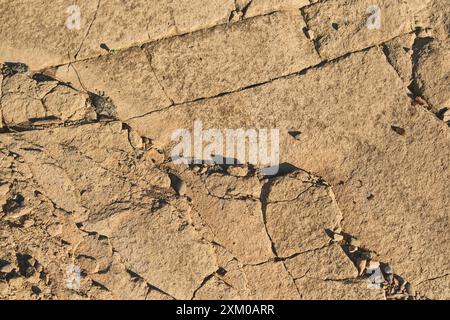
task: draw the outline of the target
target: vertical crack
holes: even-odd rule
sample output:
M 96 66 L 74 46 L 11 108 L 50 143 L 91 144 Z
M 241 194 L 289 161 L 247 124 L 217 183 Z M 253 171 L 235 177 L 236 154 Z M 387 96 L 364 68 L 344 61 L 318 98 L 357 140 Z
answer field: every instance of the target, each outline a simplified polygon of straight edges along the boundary
M 94 16 L 89 26 L 88 27 L 87 31 L 77 51 L 74 56 L 74 59 L 76 59 L 82 48 L 87 37 L 89 36 L 90 32 L 91 29 L 97 17 L 98 12 L 101 4 L 101 0 L 98 0 L 96 11 L 95 10 Z

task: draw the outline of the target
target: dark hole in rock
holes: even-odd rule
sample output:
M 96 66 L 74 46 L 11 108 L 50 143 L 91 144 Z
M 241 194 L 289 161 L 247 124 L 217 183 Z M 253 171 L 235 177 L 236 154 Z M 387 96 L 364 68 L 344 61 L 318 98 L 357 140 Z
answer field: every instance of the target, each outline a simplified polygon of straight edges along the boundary
M 443 108 L 436 113 L 436 115 L 440 120 L 444 120 L 444 115 L 450 110 L 446 107 Z
M 175 174 L 169 173 L 169 177 L 171 181 L 171 187 L 176 191 L 178 195 L 182 196 L 185 194 L 186 190 L 186 183 L 183 181 L 177 176 Z
M 34 274 L 34 270 L 33 266 L 30 261 L 33 257 L 27 254 L 23 254 L 17 253 L 16 256 L 17 261 L 19 268 L 19 274 L 25 277 L 29 277 Z
M 24 204 L 24 197 L 20 194 L 16 194 L 11 198 L 6 201 L 6 204 L 3 205 L 2 208 L 5 213 L 9 213 L 14 211 L 23 206 Z
M 217 271 L 217 274 L 221 276 L 224 276 L 227 272 L 227 270 L 223 269 L 225 268 L 219 267 Z
M 5 62 L 1 70 L 1 73 L 6 76 L 11 76 L 17 73 L 24 73 L 28 72 L 28 67 L 26 64 L 17 62 Z
M 100 116 L 112 119 L 115 119 L 117 114 L 116 112 L 116 108 L 115 106 L 109 97 L 103 97 L 94 93 L 89 93 L 90 100 L 95 109 L 96 113 Z
M 282 176 L 296 171 L 300 169 L 298 168 L 293 165 L 289 163 L 282 163 L 278 165 L 274 165 L 270 167 L 264 168 L 261 171 L 263 175 L 271 177 L 278 176 Z
M 302 132 L 298 131 L 289 131 L 288 134 L 292 136 L 294 139 L 299 140 L 301 136 Z
M 33 285 L 31 288 L 32 292 L 37 295 L 38 295 L 42 292 L 40 288 L 36 286 Z
M 402 127 L 394 126 L 392 124 L 391 129 L 398 134 L 403 136 L 405 133 L 405 129 L 401 128 Z
M 106 50 L 106 51 L 110 51 L 110 49 L 105 43 L 101 43 L 103 44 L 100 44 L 100 48 Z

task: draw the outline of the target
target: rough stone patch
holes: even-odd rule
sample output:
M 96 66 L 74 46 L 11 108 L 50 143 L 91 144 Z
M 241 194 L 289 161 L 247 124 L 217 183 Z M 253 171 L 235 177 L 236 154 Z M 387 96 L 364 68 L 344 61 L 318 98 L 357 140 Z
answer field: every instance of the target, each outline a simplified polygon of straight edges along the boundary
M 219 199 L 211 196 L 197 195 L 193 195 L 194 206 L 205 222 L 211 229 L 215 236 L 215 241 L 222 245 L 232 252 L 238 259 L 244 263 L 261 263 L 273 257 L 270 240 L 267 236 L 262 218 L 261 205 L 259 201 L 243 200 L 233 200 Z
M 259 197 L 261 188 L 260 183 L 256 177 L 250 178 L 239 178 L 228 176 L 232 181 L 227 184 L 227 177 L 222 175 L 220 178 L 225 183 L 222 185 L 214 184 L 215 178 L 219 179 L 219 175 L 215 174 L 206 178 L 206 182 L 202 184 L 206 190 L 198 189 L 194 187 L 191 194 L 194 209 L 198 212 L 202 220 L 211 230 L 214 241 L 225 247 L 240 261 L 245 264 L 254 264 L 264 262 L 273 257 L 270 240 L 267 235 L 264 224 Z M 189 186 L 195 185 L 195 181 L 188 181 Z
M 385 300 L 384 290 L 380 289 L 368 289 L 366 281 L 355 280 L 339 281 L 328 281 L 313 279 L 308 277 L 304 277 L 295 281 L 299 289 L 301 299 L 306 300 L 331 300 L 338 296 L 340 300 Z
M 381 23 L 380 28 L 366 28 L 367 21 L 371 18 L 371 14 L 368 10 L 369 6 L 374 5 L 374 2 L 370 0 L 348 0 L 344 1 L 340 0 L 331 0 L 329 1 L 323 1 L 302 9 L 308 28 L 313 31 L 315 42 L 320 55 L 324 59 L 332 59 L 372 46 L 376 45 L 413 30 L 413 4 L 406 1 L 398 0 L 381 0 L 376 3 L 380 10 L 381 16 Z M 399 16 L 405 17 L 399 20 Z
M 53 77 L 56 72 L 75 84 L 76 89 L 39 74 L 32 75 L 25 64 L 8 64 L 0 76 L 0 118 L 5 109 L 7 126 L 0 135 L 0 299 L 112 299 L 235 298 L 384 299 L 414 299 L 423 297 L 444 299 L 450 295 L 448 258 L 450 134 L 446 125 L 422 107 L 428 105 L 418 96 L 412 104 L 406 89 L 413 69 L 413 93 L 426 99 L 439 117 L 447 122 L 448 84 L 448 0 L 384 1 L 396 34 L 404 25 L 393 20 L 395 8 L 403 15 L 405 6 L 416 24 L 416 38 L 410 32 L 390 40 L 391 33 L 382 30 L 375 36 L 365 34 L 362 22 L 349 35 L 347 9 L 360 6 L 364 1 L 341 1 L 345 28 L 332 20 L 331 27 L 349 43 L 342 46 L 349 50 L 386 41 L 379 49 L 364 50 L 278 80 L 217 98 L 174 106 L 165 86 L 174 82 L 151 68 L 149 53 L 136 47 L 117 52 L 119 47 L 167 35 L 229 19 L 230 24 L 256 13 L 265 15 L 272 28 L 272 19 L 289 13 L 268 14 L 265 10 L 288 10 L 288 4 L 297 5 L 298 1 L 235 1 L 192 1 L 188 4 L 167 1 L 154 4 L 158 29 L 144 23 L 147 12 L 138 10 L 142 1 L 121 2 L 113 0 L 92 11 L 88 21 L 83 21 L 83 38 L 62 58 L 62 52 L 67 49 L 67 37 L 55 33 L 48 36 L 63 48 L 51 52 L 50 62 L 104 53 L 109 56 L 83 61 L 88 68 L 80 78 L 73 66 L 45 71 Z M 305 168 L 283 176 L 267 178 L 255 173 L 255 166 L 178 166 L 167 162 L 173 129 L 191 128 L 193 120 L 201 120 L 207 128 L 280 128 L 282 163 L 292 169 Z M 370 290 L 366 281 L 355 280 L 356 268 L 363 273 L 372 265 L 382 266 L 386 290 Z M 214 33 L 224 43 L 226 31 L 232 33 L 262 17 L 240 21 L 234 29 L 223 26 L 186 36 L 193 45 L 197 39 Z M 223 55 L 243 70 L 243 81 L 260 81 L 261 72 L 250 68 L 252 60 L 239 50 L 236 61 Z M 66 267 L 75 265 L 81 268 L 81 288 L 68 289 Z M 18 49 L 10 30 L 23 30 L 21 26 L 6 30 L 6 55 Z M 54 22 L 40 8 L 45 26 L 31 25 L 33 29 L 52 30 Z M 46 42 L 25 32 L 29 42 L 40 53 Z M 296 30 L 321 44 L 313 27 Z M 246 49 L 245 31 L 240 35 L 231 49 Z M 154 114 L 130 121 L 131 128 L 110 118 L 130 119 L 150 112 Z M 216 90 L 223 79 L 233 84 L 236 78 L 219 76 L 211 91 Z M 310 1 L 317 6 L 334 7 L 336 1 Z M 112 27 L 103 32 L 99 28 L 109 14 Z M 114 28 L 114 24 L 128 25 L 133 34 Z M 201 5 L 198 10 L 183 12 L 183 7 Z M 404 47 L 410 48 L 414 39 L 412 62 Z M 268 65 L 284 72 L 287 62 L 281 59 L 283 66 Z M 32 56 L 32 68 L 44 60 Z M 215 63 L 222 64 L 220 58 L 203 55 Z M 325 49 L 340 52 L 331 41 Z M 210 91 L 208 85 L 186 88 Z M 213 68 L 204 72 L 205 79 L 217 70 Z M 15 53 L 29 57 L 29 48 Z M 84 77 L 90 78 L 90 87 L 83 87 Z M 278 51 L 287 47 L 280 39 Z M 262 37 L 255 32 L 254 43 Z M 222 65 L 226 75 L 231 69 Z M 11 133 L 24 128 L 27 132 Z
M 77 2 L 81 12 L 81 30 L 74 29 L 70 30 L 65 25 L 69 15 L 66 11 L 69 6 L 73 5 L 73 1 L 65 0 L 58 0 L 50 2 L 44 0 L 28 1 L 7 0 L 0 4 L 3 25 L 0 31 L 0 41 L 2 45 L 0 52 L 0 61 L 19 62 L 26 63 L 33 70 L 38 70 L 49 66 L 67 63 L 73 59 L 81 44 L 90 24 L 94 17 L 97 5 L 97 1 L 82 0 Z
M 296 253 L 303 252 L 321 247 L 327 244 L 328 238 L 325 233 L 325 229 L 333 229 L 337 224 L 340 218 L 338 208 L 329 195 L 326 187 L 318 187 L 312 186 L 299 194 L 292 200 L 286 200 L 272 203 L 268 202 L 264 208 L 268 232 L 273 242 L 276 253 L 282 257 L 287 257 Z M 282 177 L 285 179 L 291 179 L 288 177 Z M 271 189 L 276 190 L 276 187 Z
M 246 8 L 245 17 L 250 17 L 267 14 L 272 12 L 284 10 L 295 10 L 310 4 L 309 0 L 252 0 Z
M 78 59 L 95 56 L 101 54 L 107 54 L 108 50 L 117 50 L 160 39 L 212 27 L 216 25 L 226 23 L 231 12 L 234 8 L 233 0 L 192 0 L 187 2 L 182 0 L 163 1 L 153 0 L 134 0 L 125 2 L 117 0 L 111 1 L 101 1 L 97 15 L 83 46 L 78 55 Z M 102 44 L 106 45 L 106 49 L 100 48 Z
M 307 172 L 300 170 L 291 173 L 285 177 L 280 177 L 269 180 L 264 187 L 263 196 L 265 198 L 265 202 L 268 203 L 289 202 L 297 200 L 301 195 L 314 185 L 315 181 L 315 177 Z
M 384 50 L 391 65 L 392 65 L 403 81 L 406 87 L 408 87 L 412 81 L 413 63 L 412 64 L 413 49 L 412 49 L 415 39 L 415 34 L 409 34 L 403 35 L 389 41 L 384 44 Z
M 122 299 L 145 300 L 150 290 L 152 293 L 159 293 L 155 290 L 151 290 L 145 282 L 140 278 L 133 278 L 131 274 L 127 270 L 120 258 L 118 254 L 114 254 L 111 264 L 106 272 L 95 274 L 91 276 L 93 280 L 101 284 L 111 291 L 114 299 Z M 168 298 L 168 296 L 160 293 L 158 299 Z
M 446 43 L 440 43 L 436 41 L 433 41 L 428 44 L 417 53 L 417 58 L 414 75 L 417 86 L 417 88 L 423 97 L 432 105 L 434 110 L 438 111 L 443 108 L 450 108 L 450 80 L 450 41 Z
M 156 186 L 169 189 L 170 183 L 168 176 L 156 169 L 151 163 L 144 161 L 137 162 L 134 158 L 134 150 L 129 143 L 127 131 L 122 129 L 122 125 L 118 123 L 102 124 L 98 123 L 74 128 L 56 128 L 52 130 L 41 131 L 38 136 L 33 132 L 27 132 L 16 135 L 1 135 L 2 145 L 7 146 L 9 150 L 17 153 L 27 166 L 28 173 L 40 186 L 39 190 L 53 201 L 57 207 L 71 213 L 79 221 L 83 221 L 88 218 L 93 221 L 98 220 L 130 207 L 134 201 L 136 205 L 146 197 L 148 185 Z M 14 139 L 20 137 L 22 143 L 18 145 L 13 143 Z
M 417 13 L 416 18 L 416 25 L 431 32 L 435 39 L 441 42 L 450 42 L 450 8 L 447 0 L 428 0 L 423 2 L 423 5 L 420 7 L 421 11 Z
M 294 279 L 298 279 L 306 276 L 310 278 L 324 280 L 342 280 L 356 278 L 358 274 L 357 270 L 351 261 L 347 257 L 341 247 L 337 244 L 333 244 L 320 249 L 308 252 L 302 253 L 292 258 L 285 261 L 285 264 Z
M 439 300 L 447 300 L 450 295 L 450 275 L 443 275 L 432 279 L 426 280 L 416 286 L 419 293 L 426 292 L 428 299 Z
M 272 299 L 276 300 L 293 299 L 299 299 L 299 295 L 294 282 L 287 272 L 283 263 L 281 262 L 269 262 L 260 265 L 252 266 L 246 266 L 243 268 L 249 289 L 249 299 L 264 300 L 268 300 Z
M 88 95 L 51 79 L 46 79 L 42 81 L 35 80 L 28 75 L 21 73 L 17 73 L 4 78 L 2 87 L 1 110 L 4 125 L 9 126 L 17 126 L 15 125 L 27 126 L 34 125 L 57 122 L 62 123 L 70 121 L 89 121 L 96 120 L 97 116 L 94 108 L 91 104 Z
M 265 82 L 278 77 L 299 71 L 320 62 L 313 45 L 301 31 L 304 23 L 299 14 L 276 13 L 274 14 L 245 20 L 229 26 L 222 26 L 176 38 L 161 41 L 148 47 L 152 65 L 163 87 L 170 98 L 179 103 L 204 97 L 208 97 L 242 88 L 257 83 Z

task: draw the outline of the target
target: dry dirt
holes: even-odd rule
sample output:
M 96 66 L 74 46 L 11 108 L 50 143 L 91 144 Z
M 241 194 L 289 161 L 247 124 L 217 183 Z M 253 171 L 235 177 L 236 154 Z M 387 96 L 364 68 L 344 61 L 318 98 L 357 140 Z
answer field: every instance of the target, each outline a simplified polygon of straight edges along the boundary
M 0 299 L 450 299 L 450 111 L 450 0 L 119 0 L 1 0 L 0 11 Z M 173 130 L 193 127 L 194 121 L 201 121 L 204 128 L 278 128 L 281 168 L 276 176 L 265 176 L 260 165 L 176 164 L 170 158 Z M 367 26 L 375 4 L 381 15 L 379 28 Z M 80 26 L 73 28 L 73 11 L 66 9 L 75 3 L 79 7 Z

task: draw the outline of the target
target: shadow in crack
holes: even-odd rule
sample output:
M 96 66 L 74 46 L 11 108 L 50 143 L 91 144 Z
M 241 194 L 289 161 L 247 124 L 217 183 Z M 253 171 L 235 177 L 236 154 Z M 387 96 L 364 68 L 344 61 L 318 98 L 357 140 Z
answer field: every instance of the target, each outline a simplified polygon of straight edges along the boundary
M 434 39 L 430 37 L 416 37 L 416 38 L 412 47 L 413 51 L 412 58 L 411 56 L 413 67 L 412 71 L 413 79 L 411 83 L 408 87 L 409 90 L 416 96 L 421 96 L 422 94 L 421 89 L 418 84 L 416 79 L 417 79 L 416 75 L 417 73 L 418 63 L 422 54 L 424 53 L 428 46 Z

